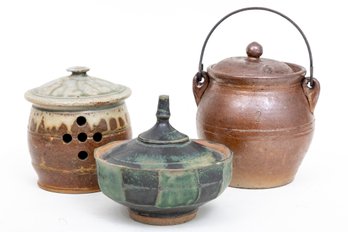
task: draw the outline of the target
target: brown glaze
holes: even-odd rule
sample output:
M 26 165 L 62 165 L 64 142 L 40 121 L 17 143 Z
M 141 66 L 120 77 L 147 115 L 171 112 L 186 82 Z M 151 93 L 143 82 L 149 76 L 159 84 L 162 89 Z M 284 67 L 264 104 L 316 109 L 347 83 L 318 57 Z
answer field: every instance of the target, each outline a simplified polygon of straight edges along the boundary
M 209 67 L 208 72 L 203 75 L 204 81 L 198 82 L 196 76 L 193 81 L 193 91 L 198 108 L 197 115 L 197 128 L 199 137 L 227 145 L 234 152 L 233 169 L 233 176 L 230 186 L 245 188 L 269 188 L 284 185 L 292 181 L 312 139 L 314 127 L 314 119 L 313 112 L 318 99 L 320 88 L 319 83 L 315 78 L 312 88 L 307 87 L 307 81 L 304 68 L 295 64 L 283 63 L 271 60 L 258 58 L 262 51 L 258 44 L 252 44 L 247 48 L 252 50 L 246 58 L 230 58 Z
M 137 212 L 130 209 L 129 210 L 129 214 L 132 219 L 139 222 L 152 225 L 156 225 L 160 226 L 171 225 L 181 224 L 189 221 L 195 218 L 197 213 L 197 210 L 192 211 L 186 214 L 169 217 L 160 218 L 147 216 L 142 215 Z
M 29 119 L 28 132 L 28 143 L 33 166 L 39 176 L 38 185 L 43 189 L 56 192 L 69 193 L 82 193 L 99 191 L 96 172 L 96 165 L 93 153 L 95 148 L 116 140 L 131 139 L 131 127 L 125 100 L 132 93 L 128 87 L 88 75 L 89 67 L 76 66 L 68 69 L 72 74 L 59 78 L 27 91 L 24 97 L 33 104 Z
M 117 140 L 131 139 L 131 129 L 129 124 L 117 127 L 115 118 L 110 119 L 109 130 L 105 119 L 100 118 L 98 126 L 88 121 L 91 116 L 91 111 L 66 112 L 56 112 L 48 113 L 43 110 L 33 108 L 28 130 L 28 142 L 33 166 L 39 176 L 38 185 L 43 189 L 56 192 L 67 193 L 86 193 L 99 191 L 96 172 L 96 165 L 93 153 L 95 148 Z M 54 127 L 47 127 L 47 123 L 57 120 L 56 115 L 62 114 L 64 117 L 77 118 L 82 115 L 87 119 L 84 125 L 78 125 L 76 121 L 69 127 L 62 122 L 58 128 Z M 71 136 L 71 142 L 65 142 L 62 137 L 67 134 Z M 92 137 L 97 133 L 101 133 L 101 140 Z M 88 138 L 79 137 L 79 133 L 85 133 Z M 110 109 L 105 114 L 112 114 L 115 110 Z M 39 125 L 34 121 L 41 117 L 41 121 Z M 81 155 L 80 152 L 86 152 Z M 118 112 L 115 117 L 119 116 Z M 44 116 L 40 115 L 44 112 Z

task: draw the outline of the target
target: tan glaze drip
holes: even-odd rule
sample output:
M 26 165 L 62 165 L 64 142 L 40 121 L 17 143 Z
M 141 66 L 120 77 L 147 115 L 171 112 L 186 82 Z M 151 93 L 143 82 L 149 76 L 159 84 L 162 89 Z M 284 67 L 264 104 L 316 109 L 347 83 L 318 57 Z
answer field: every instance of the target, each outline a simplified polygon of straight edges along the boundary
M 67 112 L 47 111 L 43 110 L 33 107 L 30 115 L 29 122 L 29 131 L 33 132 L 37 132 L 41 129 L 46 132 L 51 133 L 61 131 L 65 131 L 72 134 L 72 129 L 76 124 L 76 120 L 78 116 L 84 116 L 87 120 L 86 124 L 88 124 L 90 131 L 99 126 L 103 120 L 106 125 L 106 131 L 116 130 L 120 130 L 129 127 L 129 118 L 125 104 L 116 107 L 103 110 L 92 111 L 72 112 Z
M 38 175 L 38 185 L 43 189 L 50 191 L 62 193 L 87 193 L 99 191 L 99 186 L 97 181 L 96 164 L 93 155 L 96 148 L 114 141 L 131 139 L 132 135 L 130 122 L 125 100 L 131 95 L 131 90 L 125 86 L 87 75 L 89 68 L 81 66 L 76 66 L 68 69 L 71 75 L 56 79 L 36 88 L 30 90 L 25 93 L 25 98 L 33 104 L 28 123 L 28 143 L 32 164 Z
M 60 111 L 46 110 L 32 107 L 28 128 L 28 139 L 30 152 L 32 159 L 32 164 L 39 176 L 38 185 L 45 190 L 64 193 L 82 193 L 99 191 L 97 180 L 95 160 L 93 156 L 94 149 L 98 147 L 117 140 L 131 139 L 131 128 L 126 106 L 123 104 L 86 111 Z

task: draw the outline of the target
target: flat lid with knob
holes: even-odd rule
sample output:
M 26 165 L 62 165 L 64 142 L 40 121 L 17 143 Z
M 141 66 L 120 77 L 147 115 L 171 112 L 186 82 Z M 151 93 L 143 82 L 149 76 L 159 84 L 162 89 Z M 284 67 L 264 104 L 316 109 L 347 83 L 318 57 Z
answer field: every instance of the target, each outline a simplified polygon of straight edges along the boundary
M 246 49 L 247 57 L 233 57 L 225 59 L 221 61 L 216 64 L 212 65 L 208 68 L 208 73 L 213 75 L 224 76 L 250 78 L 265 78 L 269 77 L 273 78 L 280 77 L 293 74 L 298 71 L 303 69 L 302 67 L 291 64 L 270 59 L 262 58 L 261 57 L 263 50 L 262 46 L 258 42 L 253 42 L 248 45 Z
M 30 90 L 25 93 L 25 98 L 37 106 L 50 109 L 78 109 L 83 108 L 98 107 L 115 104 L 130 96 L 131 91 L 128 87 L 97 78 L 86 75 L 90 68 L 77 66 L 66 70 L 72 72 L 72 74 L 68 76 L 59 78 L 36 88 Z

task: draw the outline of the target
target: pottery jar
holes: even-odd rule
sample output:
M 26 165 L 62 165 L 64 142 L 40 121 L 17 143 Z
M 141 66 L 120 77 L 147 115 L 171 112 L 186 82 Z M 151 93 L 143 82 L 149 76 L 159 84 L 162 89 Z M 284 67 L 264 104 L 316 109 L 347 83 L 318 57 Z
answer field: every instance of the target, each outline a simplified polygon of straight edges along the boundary
M 203 46 L 199 66 L 199 71 L 193 79 L 193 90 L 196 102 L 198 106 L 196 122 L 199 137 L 224 144 L 234 151 L 234 161 L 233 177 L 230 186 L 245 188 L 269 188 L 284 185 L 292 181 L 305 154 L 308 149 L 313 135 L 314 125 L 314 117 L 313 113 L 318 99 L 320 88 L 319 83 L 313 76 L 313 64 L 311 51 L 307 39 L 299 27 L 288 17 L 276 11 L 266 8 L 253 7 L 242 9 L 231 13 L 218 22 L 210 32 Z M 262 46 L 255 42 L 247 45 L 247 57 L 233 57 L 225 59 L 208 67 L 207 72 L 203 71 L 202 59 L 205 47 L 211 34 L 220 23 L 232 15 L 247 10 L 263 10 L 278 14 L 291 22 L 300 32 L 306 43 L 310 60 L 310 77 L 305 77 L 306 70 L 300 65 L 268 59 L 261 57 L 263 50 Z
M 73 73 L 69 76 L 63 77 L 50 82 L 40 87 L 29 90 L 25 94 L 25 98 L 33 104 L 29 119 L 28 132 L 28 138 L 29 148 L 32 160 L 32 164 L 38 175 L 38 185 L 45 190 L 66 193 L 83 193 L 99 191 L 96 172 L 96 164 L 93 154 L 94 148 L 116 140 L 131 139 L 131 129 L 129 117 L 126 105 L 124 101 L 131 93 L 130 88 L 87 75 L 88 68 L 82 67 L 73 67 L 67 70 Z
M 232 154 L 226 146 L 204 140 L 192 140 L 172 127 L 169 122 L 169 97 L 164 95 L 159 98 L 157 114 L 157 123 L 149 130 L 140 134 L 138 138 L 128 141 L 117 141 L 100 147 L 95 150 L 95 156 L 97 163 L 99 185 L 103 193 L 115 201 L 128 207 L 131 218 L 142 223 L 161 225 L 166 225 L 182 223 L 193 219 L 199 206 L 214 199 L 224 191 L 231 180 Z

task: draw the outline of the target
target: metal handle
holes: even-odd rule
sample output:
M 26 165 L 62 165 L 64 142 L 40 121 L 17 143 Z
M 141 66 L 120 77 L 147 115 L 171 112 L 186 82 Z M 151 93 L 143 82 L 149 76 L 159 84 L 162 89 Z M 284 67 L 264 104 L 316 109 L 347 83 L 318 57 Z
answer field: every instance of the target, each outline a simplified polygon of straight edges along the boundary
M 313 61 L 311 49 L 308 41 L 305 35 L 301 29 L 295 22 L 285 15 L 277 11 L 268 8 L 260 7 L 249 7 L 247 8 L 243 8 L 232 12 L 228 14 L 215 24 L 208 34 L 205 40 L 201 51 L 198 70 L 199 70 L 197 74 L 196 75 L 196 79 L 197 83 L 200 83 L 204 77 L 203 65 L 202 61 L 203 61 L 204 52 L 208 41 L 212 34 L 219 25 L 225 20 L 231 16 L 241 12 L 252 10 L 261 10 L 271 12 L 276 14 L 286 19 L 294 26 L 295 26 L 302 36 L 306 44 L 309 56 L 310 64 L 310 74 L 309 78 L 306 78 L 308 81 L 309 88 L 312 88 L 314 83 L 313 80 Z

